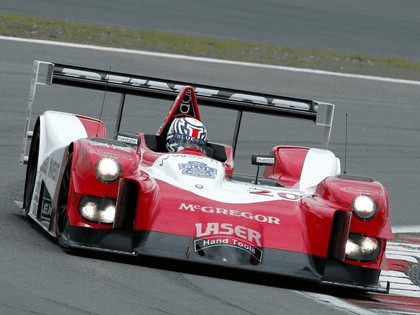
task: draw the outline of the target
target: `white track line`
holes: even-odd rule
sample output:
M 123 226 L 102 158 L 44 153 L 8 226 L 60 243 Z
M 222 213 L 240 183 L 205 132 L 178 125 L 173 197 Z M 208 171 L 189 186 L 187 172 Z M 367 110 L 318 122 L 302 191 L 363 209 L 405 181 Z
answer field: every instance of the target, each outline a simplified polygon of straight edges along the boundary
M 350 314 L 359 315 L 395 314 L 395 311 L 389 311 L 381 309 L 371 311 L 357 306 L 335 297 L 311 292 L 306 292 L 294 291 L 298 294 L 300 294 L 317 302 L 328 305 L 333 308 L 348 311 Z M 383 271 L 380 278 L 381 285 L 385 286 L 387 280 L 392 282 L 390 293 L 392 294 L 420 298 L 420 288 L 412 282 L 410 278 L 403 272 L 395 271 L 389 270 L 391 271 Z M 403 244 L 390 241 L 387 250 L 387 258 L 394 258 L 413 262 L 417 262 L 418 260 L 410 256 L 410 253 L 402 252 L 406 255 L 401 255 L 398 249 L 408 244 Z M 420 226 L 398 226 L 392 228 L 394 234 L 405 233 L 420 233 Z M 417 313 L 401 311 L 397 314 L 415 314 Z M 419 245 L 414 244 L 413 247 L 417 247 Z
M 334 309 L 337 309 L 341 311 L 346 311 L 350 314 L 359 315 L 373 315 L 378 313 L 376 313 L 368 310 L 357 306 L 347 302 L 339 298 L 333 296 L 320 294 L 313 292 L 307 292 L 295 291 L 296 293 L 304 296 L 318 303 L 324 304 Z
M 265 64 L 224 60 L 212 58 L 197 57 L 182 55 L 136 50 L 88 45 L 77 44 L 45 40 L 25 39 L 16 37 L 0 36 L 0 40 L 4 40 L 29 43 L 41 44 L 58 46 L 76 48 L 97 50 L 100 51 L 119 52 L 129 54 L 133 54 L 167 58 L 188 60 L 212 63 L 216 63 L 234 65 L 272 69 L 303 73 L 328 75 L 329 76 L 336 76 L 340 77 L 361 79 L 385 82 L 415 85 L 420 85 L 420 81 L 398 79 L 392 78 L 372 76 L 327 71 L 312 69 L 288 67 Z
M 404 233 L 420 233 L 420 225 L 416 225 L 418 226 L 398 226 L 392 227 L 393 233 L 399 234 Z

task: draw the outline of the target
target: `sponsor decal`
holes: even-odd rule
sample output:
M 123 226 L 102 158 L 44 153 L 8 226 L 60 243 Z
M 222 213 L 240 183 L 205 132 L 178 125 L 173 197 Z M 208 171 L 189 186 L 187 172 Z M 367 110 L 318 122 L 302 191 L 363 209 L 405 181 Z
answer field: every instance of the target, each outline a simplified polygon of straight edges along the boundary
M 340 190 L 345 191 L 353 192 L 363 194 L 381 194 L 381 192 L 377 190 L 365 188 L 355 187 L 342 187 L 344 188 L 340 188 Z
M 68 76 L 84 78 L 96 81 L 106 81 L 113 83 L 137 87 L 146 87 L 154 90 L 180 92 L 185 86 L 181 84 L 174 84 L 161 80 L 162 81 L 155 79 L 151 80 L 147 78 L 116 74 L 110 74 L 93 70 L 82 70 L 63 67 L 61 71 L 63 74 Z M 235 92 L 237 93 L 224 90 L 213 89 L 202 87 L 196 87 L 195 90 L 198 96 L 204 96 L 213 97 L 217 96 L 236 101 L 247 101 L 257 104 L 270 105 L 275 107 L 290 108 L 304 110 L 311 110 L 314 108 L 311 105 L 304 101 L 294 100 L 287 100 L 279 98 L 271 97 L 264 95 L 258 95 Z
M 204 225 L 201 223 L 196 223 L 196 236 L 198 239 L 194 241 L 194 249 L 196 252 L 214 246 L 228 246 L 237 248 L 243 250 L 251 255 L 259 261 L 261 261 L 263 252 L 261 248 L 261 234 L 257 231 L 243 226 L 230 224 L 231 223 L 208 223 Z
M 266 196 L 271 197 L 275 197 L 275 194 L 283 200 L 296 202 L 300 200 L 302 197 L 302 195 L 296 193 L 286 192 L 279 192 L 257 187 L 253 187 L 248 189 L 248 192 L 251 194 Z
M 88 152 L 104 156 L 105 157 L 110 157 L 120 159 L 130 160 L 132 159 L 131 156 L 107 150 L 91 150 Z
M 133 151 L 133 148 L 129 146 L 121 146 L 113 144 L 100 142 L 92 140 L 91 139 L 90 144 L 93 148 L 94 146 L 107 148 L 109 149 L 118 150 L 130 153 Z M 93 150 L 90 152 L 101 152 L 103 151 L 97 150 Z
M 299 201 L 303 196 L 299 194 L 295 193 L 285 192 L 278 192 L 277 195 L 281 198 L 285 200 L 294 201 Z
M 275 163 L 274 157 L 266 157 L 258 156 L 256 157 L 256 161 L 257 163 L 266 164 L 274 164 L 274 161 Z
M 39 194 L 41 186 L 41 179 L 39 178 L 36 182 L 35 184 L 34 191 L 30 208 L 31 213 L 32 211 L 32 209 L 38 209 L 39 201 Z
M 271 155 L 265 154 L 265 155 L 254 153 L 251 157 L 251 162 L 253 165 L 257 165 L 261 166 L 262 165 L 270 166 L 274 165 L 275 161 L 275 160 L 274 156 L 270 154 Z
M 50 199 L 44 198 L 42 203 L 41 212 L 41 218 L 46 219 L 50 219 L 52 212 L 52 202 Z
M 251 212 L 247 211 L 241 211 L 233 209 L 226 209 L 217 207 L 196 205 L 192 204 L 181 203 L 178 210 L 184 211 L 188 211 L 192 212 L 199 211 L 206 213 L 212 214 L 225 215 L 244 218 L 262 223 L 275 224 L 277 225 L 280 224 L 280 220 L 278 217 L 265 215 L 261 214 L 255 214 Z
M 203 140 L 195 138 L 192 136 L 180 134 L 174 134 L 174 139 L 181 140 L 191 141 L 193 143 L 204 146 L 207 143 Z M 197 134 L 199 130 L 200 129 L 192 128 L 191 128 L 193 133 Z
M 119 134 L 117 136 L 117 140 L 131 145 L 138 146 L 140 142 L 140 140 L 139 138 L 134 136 L 130 136 Z
M 260 195 L 268 196 L 270 197 L 274 197 L 271 190 L 264 189 L 258 188 L 249 188 L 248 192 L 251 194 Z
M 209 178 L 214 179 L 216 174 L 217 174 L 217 169 L 210 167 L 205 163 L 196 161 L 190 161 L 187 163 L 179 163 L 179 169 L 182 170 L 182 174 L 201 178 Z
M 54 181 L 57 181 L 57 178 L 59 173 L 60 167 L 60 163 L 49 157 L 48 157 L 43 163 L 40 168 L 41 173 L 45 175 Z
M 231 236 L 233 235 L 238 238 L 248 241 L 250 243 L 255 243 L 256 245 L 261 247 L 261 234 L 258 232 L 249 228 L 240 225 L 236 226 L 232 224 L 228 223 L 208 223 L 205 227 L 200 223 L 196 223 L 196 236 L 200 238 L 209 236 L 214 235 L 227 235 Z

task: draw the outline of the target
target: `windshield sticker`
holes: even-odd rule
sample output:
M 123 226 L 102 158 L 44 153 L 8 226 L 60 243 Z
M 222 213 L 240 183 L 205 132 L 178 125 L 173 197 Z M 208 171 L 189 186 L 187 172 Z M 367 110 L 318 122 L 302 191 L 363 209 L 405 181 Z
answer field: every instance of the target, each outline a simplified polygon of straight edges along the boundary
M 214 179 L 216 174 L 217 174 L 217 169 L 210 167 L 205 163 L 196 161 L 190 161 L 187 163 L 179 163 L 179 169 L 182 170 L 182 174 L 201 178 L 209 178 Z
M 227 246 L 240 249 L 252 255 L 256 260 L 261 261 L 263 252 L 261 248 L 261 234 L 257 231 L 243 226 L 235 225 L 228 223 L 208 223 L 205 225 L 200 223 L 196 223 L 196 237 L 199 238 L 194 241 L 194 250 L 197 252 L 213 246 Z

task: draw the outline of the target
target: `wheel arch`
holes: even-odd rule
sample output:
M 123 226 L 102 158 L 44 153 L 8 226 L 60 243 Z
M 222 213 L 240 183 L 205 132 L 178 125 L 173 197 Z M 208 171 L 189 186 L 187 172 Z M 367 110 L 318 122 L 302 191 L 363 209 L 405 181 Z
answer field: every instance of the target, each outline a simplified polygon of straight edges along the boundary
M 31 202 L 35 184 L 37 175 L 39 168 L 39 158 L 40 138 L 40 134 L 41 116 L 39 116 L 36 121 L 34 128 L 32 137 L 28 156 L 28 160 L 26 168 L 25 183 L 24 188 L 23 203 L 23 207 L 28 215 L 29 207 Z
M 73 161 L 74 142 L 71 142 L 65 150 L 58 178 L 58 184 L 53 199 L 53 205 L 54 209 L 53 214 L 51 221 L 50 230 L 58 237 L 60 233 L 59 222 L 62 218 L 59 216 L 66 215 L 67 209 L 67 204 L 69 191 L 70 187 L 71 167 Z M 66 213 L 61 213 L 64 211 Z

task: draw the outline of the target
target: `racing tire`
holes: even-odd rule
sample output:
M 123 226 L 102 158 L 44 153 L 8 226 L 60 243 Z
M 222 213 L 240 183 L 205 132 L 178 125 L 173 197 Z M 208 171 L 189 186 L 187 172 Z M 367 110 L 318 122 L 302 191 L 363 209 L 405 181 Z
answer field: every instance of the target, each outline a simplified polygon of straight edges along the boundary
M 64 248 L 68 248 L 68 229 L 67 231 L 68 223 L 68 217 L 66 213 L 67 207 L 68 196 L 70 184 L 71 165 L 72 157 L 72 153 L 69 156 L 68 162 L 65 168 L 60 186 L 58 197 L 58 201 L 56 213 L 56 237 L 59 244 Z
M 37 124 L 32 138 L 27 165 L 25 181 L 24 194 L 24 201 L 23 206 L 26 216 L 28 216 L 34 191 L 36 179 L 39 156 L 39 152 L 40 134 L 39 124 Z

